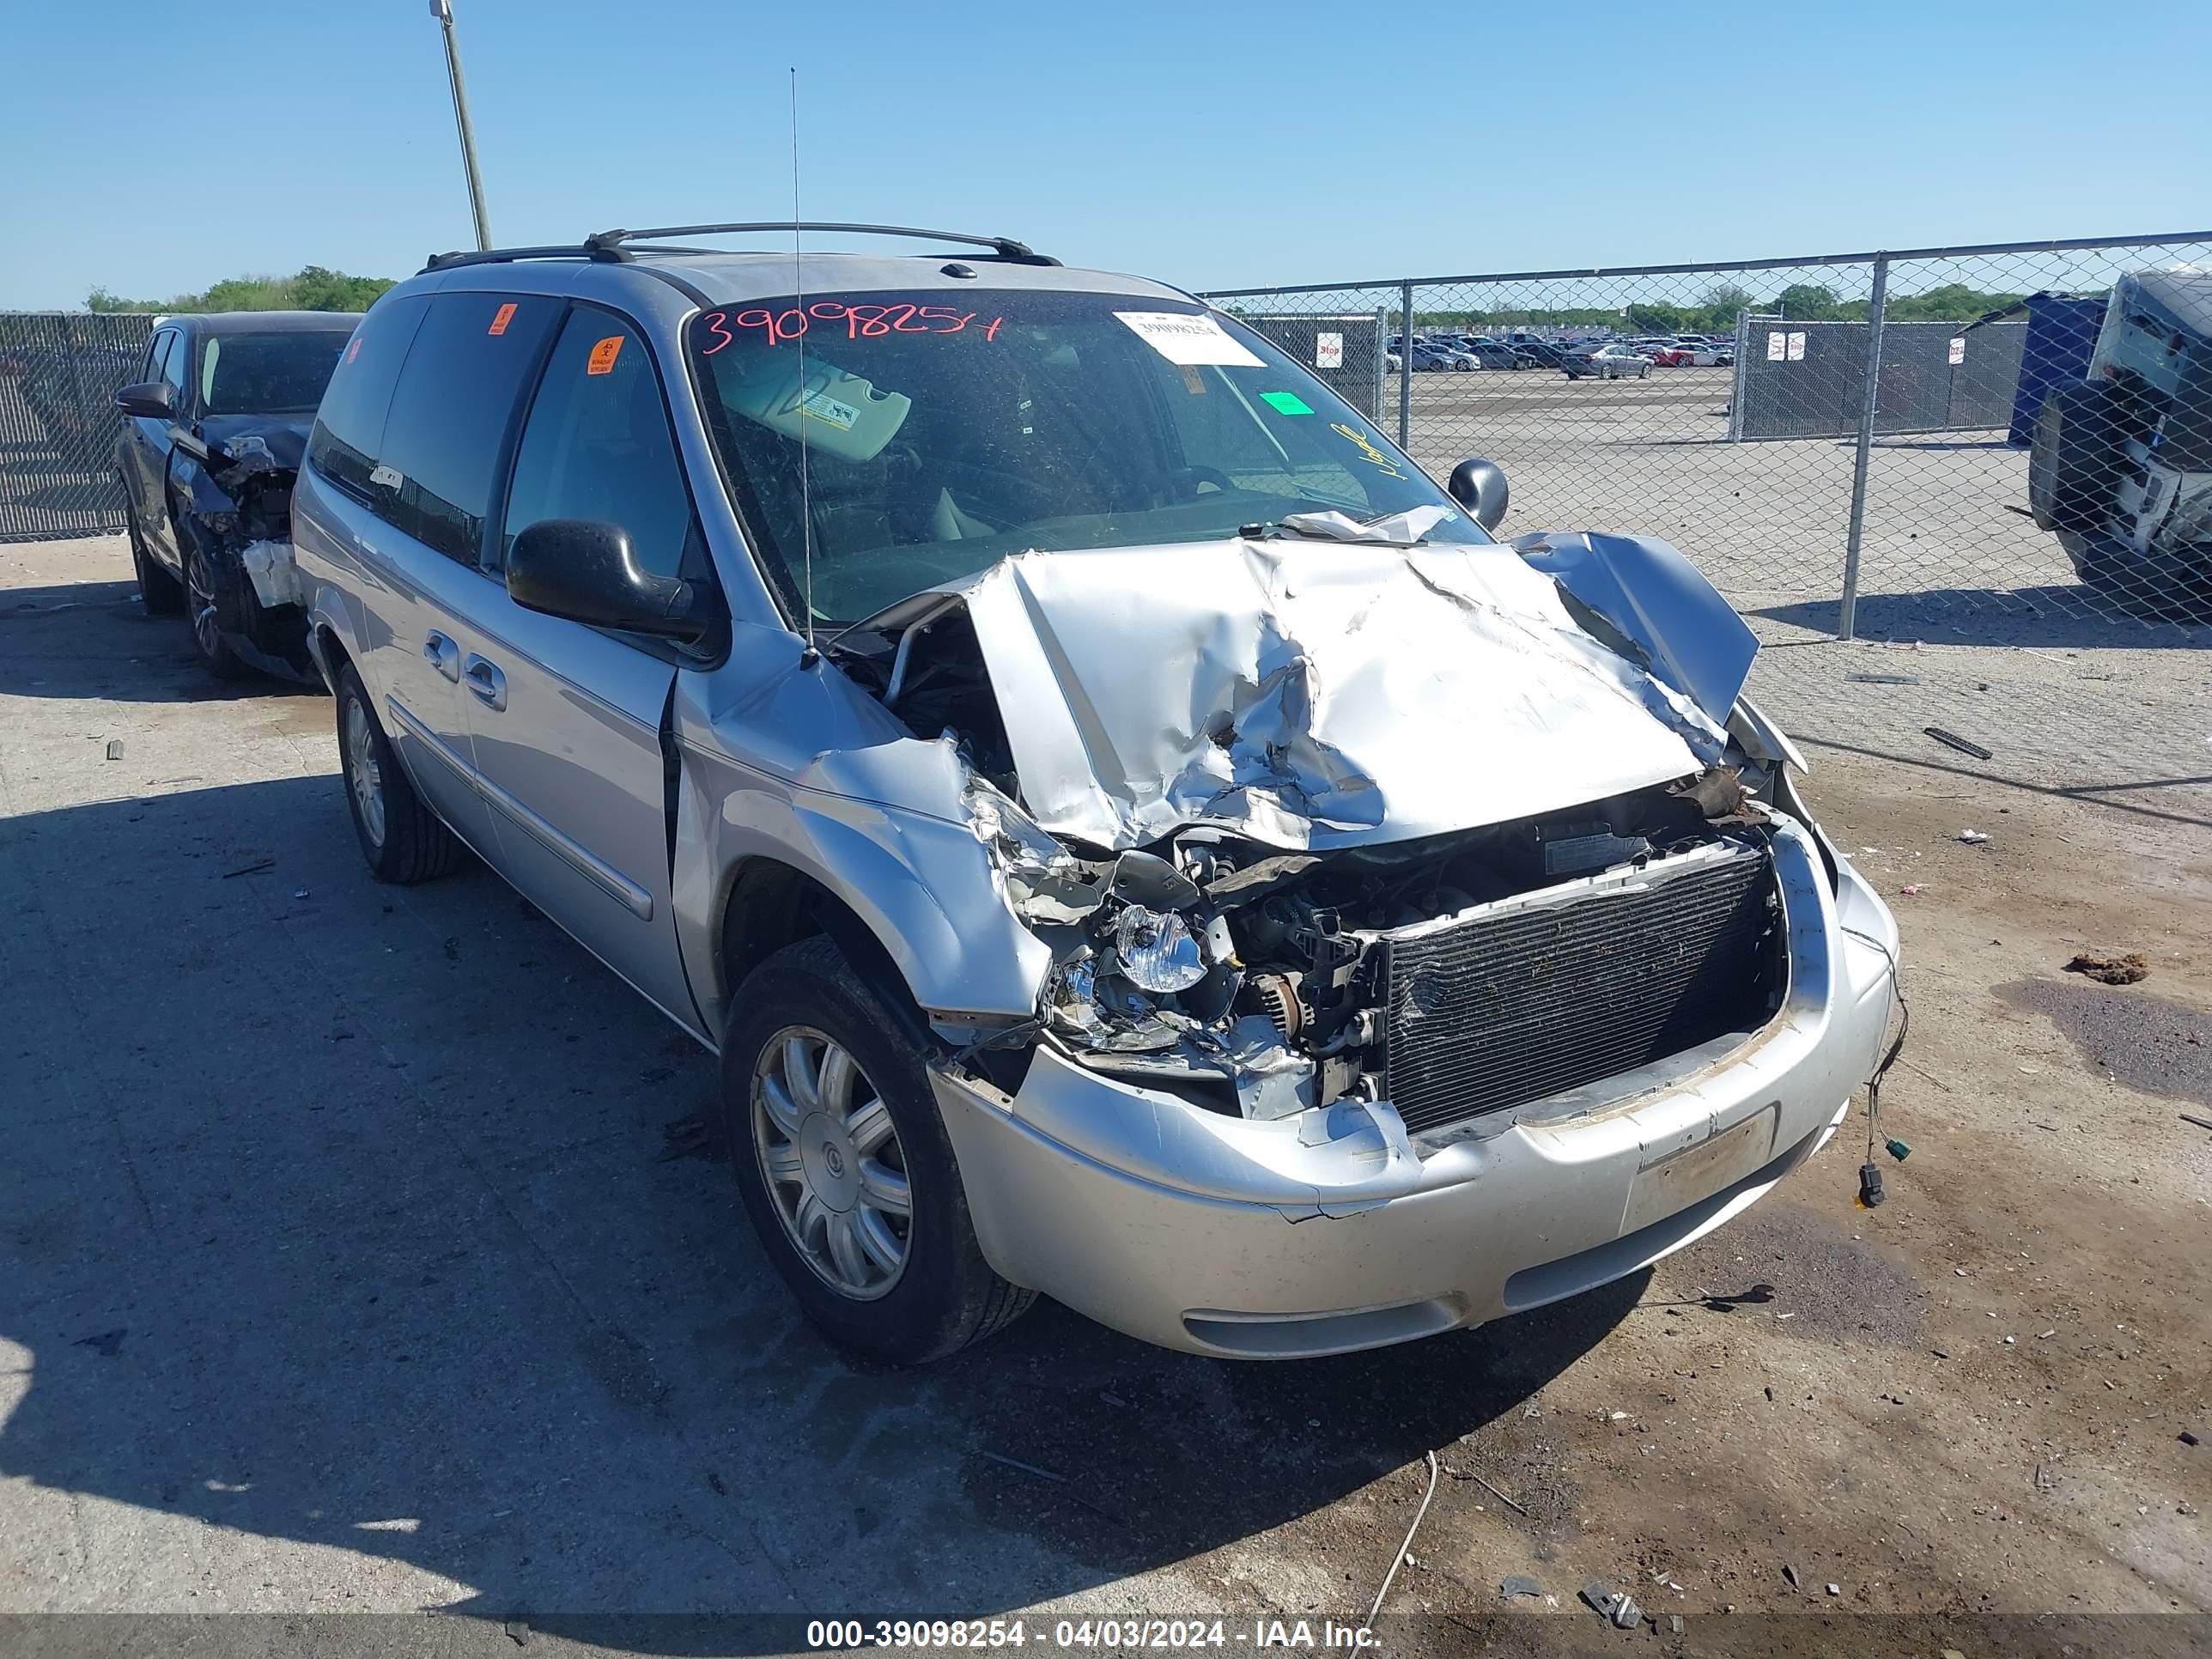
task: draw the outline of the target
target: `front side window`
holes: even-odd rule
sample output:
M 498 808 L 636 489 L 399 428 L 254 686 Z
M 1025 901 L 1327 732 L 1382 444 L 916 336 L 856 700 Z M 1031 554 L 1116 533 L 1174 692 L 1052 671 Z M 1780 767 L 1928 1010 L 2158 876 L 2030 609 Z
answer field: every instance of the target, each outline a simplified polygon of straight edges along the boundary
M 198 374 L 202 411 L 210 415 L 293 413 L 315 410 L 351 334 L 350 325 L 327 330 L 210 336 L 203 348 Z
M 1432 504 L 1449 513 L 1431 538 L 1480 544 L 1488 538 L 1374 427 L 1270 341 L 1194 304 L 1122 295 L 1003 289 L 820 295 L 711 308 L 691 322 L 688 343 L 706 412 L 727 477 L 774 580 L 796 610 L 811 553 L 812 609 L 821 623 L 854 622 L 917 590 L 980 570 L 1011 552 L 1211 540 L 1294 514 L 1334 510 L 1364 521 Z
M 180 330 L 169 334 L 170 344 L 165 354 L 158 377 L 172 390 L 173 408 L 181 413 L 185 404 L 185 387 L 191 349 L 189 339 Z
M 157 331 L 149 339 L 148 354 L 139 377 L 142 382 L 150 383 L 162 380 L 167 354 L 176 336 L 173 331 Z
M 691 575 L 684 562 L 693 514 L 656 373 L 641 337 L 610 313 L 580 307 L 571 313 L 550 355 L 518 447 L 501 536 L 506 548 L 522 530 L 547 519 L 586 520 L 616 525 L 627 532 L 639 568 L 656 575 Z

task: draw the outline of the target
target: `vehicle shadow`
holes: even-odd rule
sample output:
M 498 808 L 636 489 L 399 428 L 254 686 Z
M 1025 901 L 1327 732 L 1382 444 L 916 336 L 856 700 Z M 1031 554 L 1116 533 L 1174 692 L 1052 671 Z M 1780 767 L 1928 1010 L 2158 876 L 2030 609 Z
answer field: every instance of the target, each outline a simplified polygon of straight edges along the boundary
M 1856 605 L 1855 629 L 1859 637 L 1878 641 L 1923 639 L 1955 644 L 2042 647 L 2065 649 L 2203 649 L 2212 646 L 2212 626 L 2200 611 L 2192 617 L 2183 613 L 2155 620 L 2128 617 L 2093 590 L 2081 585 L 2045 585 L 2008 588 L 1948 587 L 1861 594 Z M 1840 604 L 1832 599 L 1778 605 L 1747 613 L 1833 636 L 1839 624 Z
M 139 605 L 137 584 L 131 580 L 99 580 L 0 588 L 0 694 L 69 700 L 95 698 L 127 702 L 219 702 L 320 690 L 257 672 L 234 681 L 218 681 L 201 662 L 181 615 L 148 617 Z M 45 625 L 54 617 L 66 618 L 73 625 L 58 629 Z M 100 622 L 91 629 L 81 625 L 95 612 Z
M 339 781 L 325 775 L 88 805 L 0 822 L 0 942 L 40 970 L 0 982 L 14 1121 L 0 1182 L 1 1527 L 56 1568 L 49 1607 L 100 1596 L 64 1570 L 113 1547 L 153 1561 L 165 1550 L 327 1600 L 338 1583 L 604 1642 L 609 1614 L 902 1609 L 989 1613 L 1065 1596 L 1293 1523 L 1471 1434 L 1493 1472 L 1511 1468 L 1524 1405 L 1634 1308 L 1646 1276 L 1479 1331 L 1331 1361 L 1245 1366 L 1159 1351 L 1044 1304 L 993 1341 L 932 1369 L 898 1372 L 848 1361 L 805 1325 L 750 1236 L 714 1144 L 715 1066 L 554 927 L 488 874 L 399 890 L 368 880 L 347 828 Z M 743 1630 L 672 1620 L 623 1626 L 629 1646 L 674 1653 L 729 1649 Z M 1530 1529 L 1571 1526 L 1572 1492 L 1523 1490 Z M 139 1601 L 182 1607 L 186 1577 L 138 1580 Z M 1349 1560 L 1362 1601 L 1389 1550 Z M 265 877 L 242 861 L 270 848 Z

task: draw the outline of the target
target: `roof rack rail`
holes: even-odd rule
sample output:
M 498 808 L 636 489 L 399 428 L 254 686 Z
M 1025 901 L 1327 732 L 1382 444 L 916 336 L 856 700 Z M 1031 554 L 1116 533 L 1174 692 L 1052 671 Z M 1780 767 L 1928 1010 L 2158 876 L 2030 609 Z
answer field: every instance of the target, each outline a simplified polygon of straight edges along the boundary
M 557 245 L 476 251 L 459 251 L 432 254 L 422 269 L 422 272 L 477 264 L 514 262 L 521 260 L 567 258 L 601 260 L 619 260 L 627 257 L 617 251 L 603 252 L 584 245 Z
M 1013 239 L 891 225 L 805 221 L 725 223 L 605 231 L 586 238 L 585 246 L 592 258 L 626 258 L 625 245 L 638 240 L 717 234 L 801 231 L 901 236 L 988 248 L 997 258 L 1016 263 L 1054 266 L 1061 263 Z

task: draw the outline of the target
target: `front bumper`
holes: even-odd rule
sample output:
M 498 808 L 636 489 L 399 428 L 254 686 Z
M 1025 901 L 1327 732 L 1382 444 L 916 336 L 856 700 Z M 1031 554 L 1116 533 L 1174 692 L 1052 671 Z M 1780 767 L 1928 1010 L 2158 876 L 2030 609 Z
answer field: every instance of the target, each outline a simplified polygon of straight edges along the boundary
M 1791 985 L 1784 1007 L 1759 1034 L 1489 1120 L 1409 1141 L 1395 1110 L 1349 1101 L 1273 1122 L 1238 1119 L 1087 1071 L 1050 1048 L 1040 1047 L 1017 1095 L 939 1067 L 932 1077 L 985 1255 L 999 1273 L 1123 1332 L 1165 1346 L 1227 1357 L 1293 1358 L 1357 1350 L 1478 1323 L 1579 1293 L 1660 1260 L 1747 1207 L 1831 1135 L 1877 1059 L 1890 1009 L 1896 924 L 1874 890 L 1807 826 L 1780 817 L 1773 846 L 1787 926 Z

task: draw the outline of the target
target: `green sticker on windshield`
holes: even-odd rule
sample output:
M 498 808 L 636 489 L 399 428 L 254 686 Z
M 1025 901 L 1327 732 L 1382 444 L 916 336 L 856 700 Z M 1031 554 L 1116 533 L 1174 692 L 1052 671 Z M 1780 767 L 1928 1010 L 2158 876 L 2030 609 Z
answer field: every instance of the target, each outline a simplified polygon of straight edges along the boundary
M 1260 394 L 1262 399 L 1278 412 L 1286 416 L 1308 416 L 1314 412 L 1311 407 L 1294 393 L 1285 392 L 1264 392 Z

